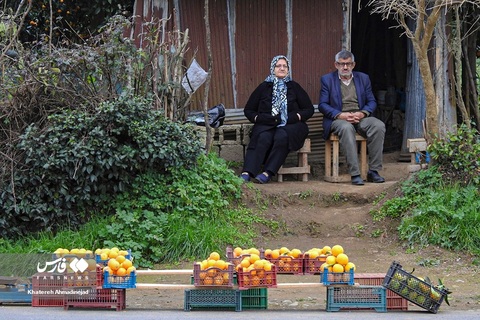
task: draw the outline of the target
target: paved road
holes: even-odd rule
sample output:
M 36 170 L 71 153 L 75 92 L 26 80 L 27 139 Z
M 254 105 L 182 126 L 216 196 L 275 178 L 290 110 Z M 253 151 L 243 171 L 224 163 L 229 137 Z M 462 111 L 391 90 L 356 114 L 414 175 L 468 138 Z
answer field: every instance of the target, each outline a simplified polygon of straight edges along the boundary
M 113 319 L 140 319 L 144 320 L 157 319 L 179 320 L 190 319 L 201 320 L 224 319 L 232 320 L 245 319 L 277 320 L 282 319 L 294 320 L 321 319 L 362 320 L 380 320 L 384 319 L 419 320 L 449 320 L 453 319 L 472 320 L 476 320 L 480 319 L 480 310 L 460 311 L 453 311 L 446 308 L 435 314 L 424 311 L 410 311 L 379 313 L 372 311 L 348 311 L 330 312 L 310 310 L 303 311 L 293 310 L 248 310 L 239 312 L 229 311 L 196 311 L 186 312 L 182 310 L 149 310 L 127 309 L 123 311 L 119 311 L 102 309 L 74 309 L 66 311 L 61 308 L 51 307 L 45 308 L 25 306 L 0 306 L 0 319 L 5 320 L 24 320 L 28 319 L 35 320 L 59 320 L 66 319 L 70 320 L 95 319 L 100 319 L 104 320 Z

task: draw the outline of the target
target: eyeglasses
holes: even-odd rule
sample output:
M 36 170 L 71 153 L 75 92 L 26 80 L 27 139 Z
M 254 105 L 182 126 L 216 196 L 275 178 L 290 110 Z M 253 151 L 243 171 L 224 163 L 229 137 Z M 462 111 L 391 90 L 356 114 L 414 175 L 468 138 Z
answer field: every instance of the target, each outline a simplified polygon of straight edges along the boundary
M 275 68 L 283 68 L 288 69 L 288 65 L 275 65 Z
M 335 62 L 337 66 L 341 66 L 342 67 L 344 66 L 349 68 L 353 66 L 354 64 L 354 62 L 337 62 L 339 61 Z

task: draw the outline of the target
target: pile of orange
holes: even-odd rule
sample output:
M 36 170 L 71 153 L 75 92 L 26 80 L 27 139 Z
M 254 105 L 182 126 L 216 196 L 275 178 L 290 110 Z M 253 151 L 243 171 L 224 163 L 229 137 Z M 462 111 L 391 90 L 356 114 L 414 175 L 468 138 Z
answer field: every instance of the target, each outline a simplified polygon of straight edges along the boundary
M 239 263 L 234 267 L 237 272 L 239 285 L 240 284 L 245 287 L 252 286 L 271 285 L 275 280 L 275 275 L 272 271 L 274 264 L 269 261 L 265 259 L 261 259 L 259 254 L 254 252 L 243 257 Z
M 196 262 L 196 268 L 194 265 L 194 277 L 198 285 L 211 286 L 223 286 L 231 284 L 231 282 L 233 275 L 233 269 L 232 264 L 223 260 L 218 252 L 211 252 L 208 258 L 200 262 Z
M 265 258 L 271 262 L 276 265 L 278 273 L 301 273 L 303 266 L 302 260 L 304 253 L 299 249 L 295 248 L 290 250 L 288 247 L 284 246 L 278 249 L 265 249 Z
M 71 255 L 80 258 L 89 258 L 93 257 L 93 252 L 84 248 L 75 248 L 68 250 L 70 249 L 61 248 L 57 248 L 54 252 L 57 258 L 58 258 Z
M 331 249 L 331 254 L 327 255 L 325 263 L 321 265 L 321 270 L 328 269 L 329 272 L 335 273 L 339 273 L 348 272 L 352 269 L 355 271 L 356 268 L 354 263 L 350 262 L 348 256 L 344 252 L 344 248 L 340 245 L 334 245 Z
M 94 252 L 101 257 L 101 261 L 107 261 L 107 265 L 103 268 L 103 272 L 107 272 L 111 275 L 120 276 L 128 276 L 137 269 L 133 265 L 133 261 L 127 257 L 129 256 L 129 252 L 126 250 L 120 250 L 115 247 L 113 248 L 98 249 Z

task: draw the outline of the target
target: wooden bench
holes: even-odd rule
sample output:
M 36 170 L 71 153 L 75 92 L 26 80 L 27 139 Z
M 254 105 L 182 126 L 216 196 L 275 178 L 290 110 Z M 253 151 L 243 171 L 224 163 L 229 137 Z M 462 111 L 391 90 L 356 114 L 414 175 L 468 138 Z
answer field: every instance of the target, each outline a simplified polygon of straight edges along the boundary
M 330 182 L 349 182 L 351 179 L 350 175 L 339 175 L 339 152 L 340 154 L 339 137 L 334 134 L 330 134 L 329 138 L 325 142 L 325 173 L 324 180 Z M 359 153 L 360 151 L 359 162 L 362 179 L 366 180 L 367 172 L 367 139 L 360 135 L 356 133 L 356 141 L 360 143 Z
M 311 171 L 310 165 L 308 163 L 308 155 L 311 151 L 311 142 L 309 138 L 307 138 L 304 143 L 303 147 L 297 151 L 298 163 L 296 167 L 288 167 L 286 168 L 283 166 L 280 168 L 277 174 L 278 178 L 277 182 L 283 182 L 283 175 L 288 174 L 293 174 L 302 175 L 301 180 L 305 182 L 308 181 L 308 176 Z

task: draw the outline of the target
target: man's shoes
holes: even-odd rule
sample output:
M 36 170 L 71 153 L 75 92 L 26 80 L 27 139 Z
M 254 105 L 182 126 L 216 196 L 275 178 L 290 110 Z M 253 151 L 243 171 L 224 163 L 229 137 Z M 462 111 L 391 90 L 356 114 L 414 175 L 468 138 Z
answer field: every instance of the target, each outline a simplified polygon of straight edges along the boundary
M 351 181 L 352 185 L 364 185 L 364 182 L 360 175 L 356 175 L 351 177 Z
M 262 174 L 257 175 L 253 181 L 256 183 L 263 184 L 265 184 L 269 182 L 271 178 L 270 175 L 266 172 L 260 173 Z
M 385 182 L 385 179 L 379 175 L 377 171 L 371 170 L 369 170 L 367 176 L 367 181 L 370 182 L 377 183 L 381 183 Z
M 244 181 L 245 182 L 250 182 L 250 178 L 251 179 L 249 174 L 247 172 L 243 172 L 240 176 L 240 179 L 241 177 Z

